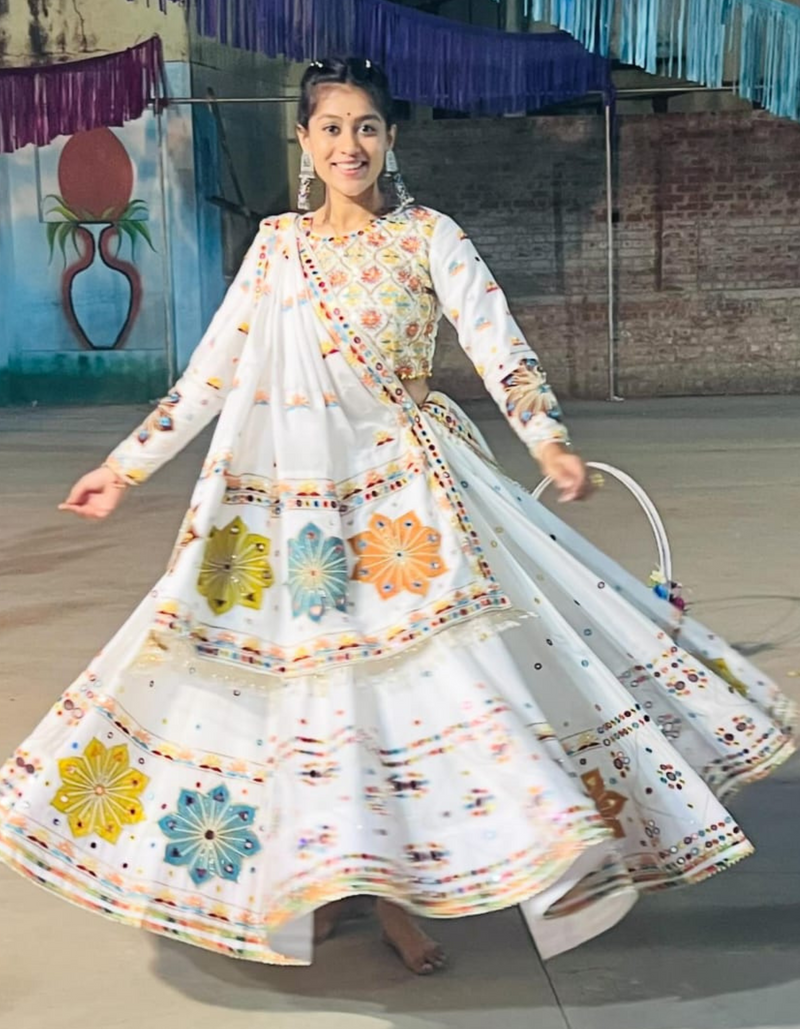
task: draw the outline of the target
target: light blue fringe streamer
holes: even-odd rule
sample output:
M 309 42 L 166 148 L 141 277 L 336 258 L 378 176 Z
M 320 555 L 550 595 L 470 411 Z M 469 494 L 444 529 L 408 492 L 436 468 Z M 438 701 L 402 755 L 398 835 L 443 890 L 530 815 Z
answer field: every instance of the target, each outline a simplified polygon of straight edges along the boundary
M 527 13 L 536 21 L 554 25 L 574 36 L 587 48 L 608 56 L 615 26 L 619 34 L 616 48 L 621 61 L 655 73 L 666 69 L 668 76 L 683 78 L 712 87 L 721 87 L 726 56 L 732 54 L 737 60 L 737 80 L 733 86 L 740 96 L 759 104 L 776 115 L 800 121 L 800 8 L 783 0 L 526 0 Z

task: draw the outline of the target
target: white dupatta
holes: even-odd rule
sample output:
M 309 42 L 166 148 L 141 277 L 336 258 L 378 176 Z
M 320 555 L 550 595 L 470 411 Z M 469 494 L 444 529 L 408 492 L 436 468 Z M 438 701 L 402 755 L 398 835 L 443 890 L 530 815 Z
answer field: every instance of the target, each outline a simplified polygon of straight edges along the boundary
M 384 659 L 473 617 L 506 611 L 511 605 L 491 573 L 449 470 L 414 401 L 366 336 L 358 334 L 328 298 L 326 284 L 298 218 L 279 227 L 259 270 L 259 300 L 244 343 L 233 388 L 227 397 L 167 575 L 159 582 L 154 642 L 163 652 L 175 636 L 190 641 L 197 655 L 280 676 L 298 675 L 347 662 Z M 237 562 L 250 570 L 251 590 L 224 588 L 224 565 Z

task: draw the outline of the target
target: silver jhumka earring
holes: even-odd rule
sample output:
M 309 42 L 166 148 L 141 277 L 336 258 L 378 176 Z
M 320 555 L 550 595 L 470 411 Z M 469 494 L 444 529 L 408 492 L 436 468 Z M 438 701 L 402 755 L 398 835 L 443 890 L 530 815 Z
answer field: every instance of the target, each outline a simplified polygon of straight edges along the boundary
M 311 186 L 315 176 L 315 172 L 312 155 L 304 151 L 302 155 L 301 160 L 297 201 L 297 207 L 300 212 L 307 212 L 310 208 L 310 196 Z
M 398 205 L 402 208 L 414 203 L 414 199 L 409 193 L 399 170 L 396 154 L 393 149 L 389 149 L 386 154 L 385 161 L 385 171 L 391 182 Z

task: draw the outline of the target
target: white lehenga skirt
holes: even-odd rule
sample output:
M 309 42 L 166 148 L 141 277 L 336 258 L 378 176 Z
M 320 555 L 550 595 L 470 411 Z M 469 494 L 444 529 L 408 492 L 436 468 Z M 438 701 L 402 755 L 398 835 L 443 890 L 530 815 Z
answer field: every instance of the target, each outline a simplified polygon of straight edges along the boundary
M 176 649 L 154 664 L 140 656 L 158 598 L 158 586 L 4 766 L 0 778 L 0 859 L 31 879 L 91 911 L 233 956 L 271 963 L 304 964 L 311 960 L 311 913 L 340 896 L 367 894 L 387 897 L 426 917 L 460 917 L 520 904 L 541 954 L 550 956 L 587 940 L 620 920 L 640 891 L 699 881 L 747 856 L 753 848 L 718 799 L 734 787 L 761 777 L 792 752 L 789 706 L 776 687 L 722 641 L 657 597 L 502 474 L 482 450 L 479 434 L 455 405 L 436 394 L 423 409 L 427 427 L 437 438 L 497 577 L 522 617 L 488 616 L 440 633 L 399 657 L 286 680 L 254 673 L 249 677 Z

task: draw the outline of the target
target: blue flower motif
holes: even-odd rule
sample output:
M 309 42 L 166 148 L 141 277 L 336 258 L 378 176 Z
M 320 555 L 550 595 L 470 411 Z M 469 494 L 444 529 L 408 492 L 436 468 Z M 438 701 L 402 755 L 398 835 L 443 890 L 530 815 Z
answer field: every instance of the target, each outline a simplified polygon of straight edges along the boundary
M 339 537 L 326 537 L 316 525 L 309 523 L 299 534 L 297 538 L 289 541 L 289 575 L 288 584 L 292 598 L 292 613 L 295 618 L 305 613 L 314 622 L 320 621 L 328 607 L 332 605 L 339 611 L 346 611 L 348 571 L 344 543 Z
M 250 828 L 254 820 L 256 808 L 247 805 L 231 803 L 227 786 L 221 785 L 212 789 L 205 795 L 193 790 L 181 790 L 176 812 L 166 815 L 159 820 L 159 826 L 170 842 L 166 845 L 164 860 L 172 866 L 188 866 L 190 877 L 197 886 L 217 877 L 237 882 L 242 866 L 242 859 L 251 857 L 261 850 L 261 844 Z

